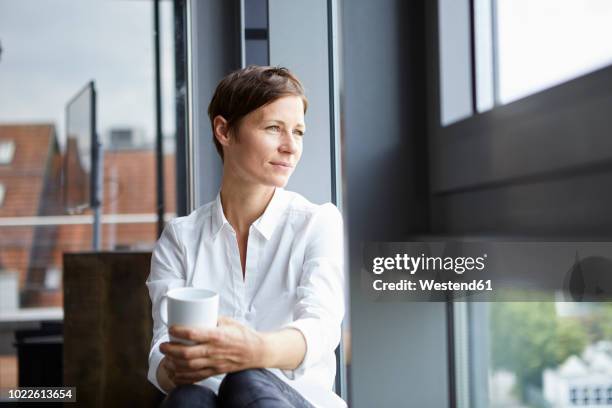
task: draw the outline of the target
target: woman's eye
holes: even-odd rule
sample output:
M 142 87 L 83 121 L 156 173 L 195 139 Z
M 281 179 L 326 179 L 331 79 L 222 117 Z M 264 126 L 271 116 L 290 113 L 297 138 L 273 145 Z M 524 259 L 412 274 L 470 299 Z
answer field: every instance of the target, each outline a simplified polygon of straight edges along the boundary
M 304 132 L 300 130 L 295 130 L 294 133 L 300 136 L 304 136 Z
M 280 131 L 280 127 L 278 126 L 268 126 L 266 129 L 273 131 Z

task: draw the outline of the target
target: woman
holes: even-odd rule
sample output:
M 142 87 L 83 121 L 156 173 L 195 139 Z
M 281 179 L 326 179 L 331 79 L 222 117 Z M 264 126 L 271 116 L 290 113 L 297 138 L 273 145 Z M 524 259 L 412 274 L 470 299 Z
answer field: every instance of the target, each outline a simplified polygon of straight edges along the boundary
M 167 225 L 154 250 L 150 274 L 147 283 L 153 306 L 154 331 L 147 378 L 167 395 L 163 406 L 236 407 L 342 407 L 346 404 L 332 392 L 335 374 L 335 350 L 340 340 L 340 326 L 344 315 L 343 238 L 342 217 L 332 203 L 314 205 L 300 195 L 283 189 L 299 161 L 305 137 L 304 116 L 308 102 L 300 81 L 285 68 L 251 66 L 230 74 L 219 83 L 208 109 L 213 132 L 213 140 L 223 162 L 223 175 L 220 191 L 215 200 L 201 207 L 188 216 L 174 219 Z M 203 287 L 220 293 L 220 315 L 217 328 L 202 330 L 174 326 L 169 329 L 172 335 L 194 341 L 193 347 L 169 342 L 168 331 L 159 317 L 159 301 L 169 289 L 183 286 Z

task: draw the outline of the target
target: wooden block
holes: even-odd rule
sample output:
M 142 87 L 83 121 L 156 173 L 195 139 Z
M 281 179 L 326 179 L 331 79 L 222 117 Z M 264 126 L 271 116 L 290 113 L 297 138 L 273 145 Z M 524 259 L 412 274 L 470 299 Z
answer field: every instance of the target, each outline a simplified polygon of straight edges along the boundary
M 145 282 L 149 273 L 151 253 L 137 252 L 103 252 L 99 253 L 77 253 L 64 255 L 64 380 L 65 386 L 76 386 L 78 405 L 90 407 L 157 406 L 163 396 L 156 388 L 147 381 L 148 356 L 152 332 L 151 306 Z

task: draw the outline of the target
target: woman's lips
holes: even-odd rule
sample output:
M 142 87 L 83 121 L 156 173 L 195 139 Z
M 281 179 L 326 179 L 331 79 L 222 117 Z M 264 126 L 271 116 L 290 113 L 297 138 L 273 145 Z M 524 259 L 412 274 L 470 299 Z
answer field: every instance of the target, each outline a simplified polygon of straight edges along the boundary
M 282 162 L 270 162 L 273 166 L 275 168 L 283 170 L 290 170 L 294 167 L 289 164 L 290 163 Z

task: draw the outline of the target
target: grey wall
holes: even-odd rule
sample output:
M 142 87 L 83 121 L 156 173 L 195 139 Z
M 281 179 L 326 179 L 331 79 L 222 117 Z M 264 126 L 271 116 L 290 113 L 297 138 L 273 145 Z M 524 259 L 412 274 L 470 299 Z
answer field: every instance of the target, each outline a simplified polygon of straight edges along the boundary
M 301 161 L 286 188 L 298 192 L 315 203 L 331 202 L 331 171 L 329 95 L 329 88 L 327 22 L 327 5 L 325 0 L 302 1 L 298 0 L 269 0 L 269 29 L 270 65 L 278 65 L 285 66 L 294 72 L 304 84 L 309 102 L 309 107 L 305 118 L 307 130 L 304 140 L 304 149 Z
M 352 360 L 350 368 L 350 407 L 430 407 L 443 408 L 448 406 L 447 319 L 444 303 L 380 303 L 366 299 L 360 286 L 360 244 L 365 241 L 407 241 L 410 235 L 428 232 L 428 180 L 425 100 L 426 92 L 424 1 L 386 0 L 382 1 L 350 0 L 341 3 L 343 96 L 342 100 L 343 162 L 346 176 L 344 200 L 349 232 L 350 287 Z
M 207 112 L 209 102 L 218 83 L 225 75 L 234 70 L 240 68 L 241 57 L 240 52 L 240 2 L 235 0 L 191 0 L 192 14 L 192 34 L 193 82 L 192 86 L 193 94 L 194 147 L 195 208 L 214 199 L 220 186 L 222 171 L 222 165 L 214 146 L 212 139 L 212 132 Z

